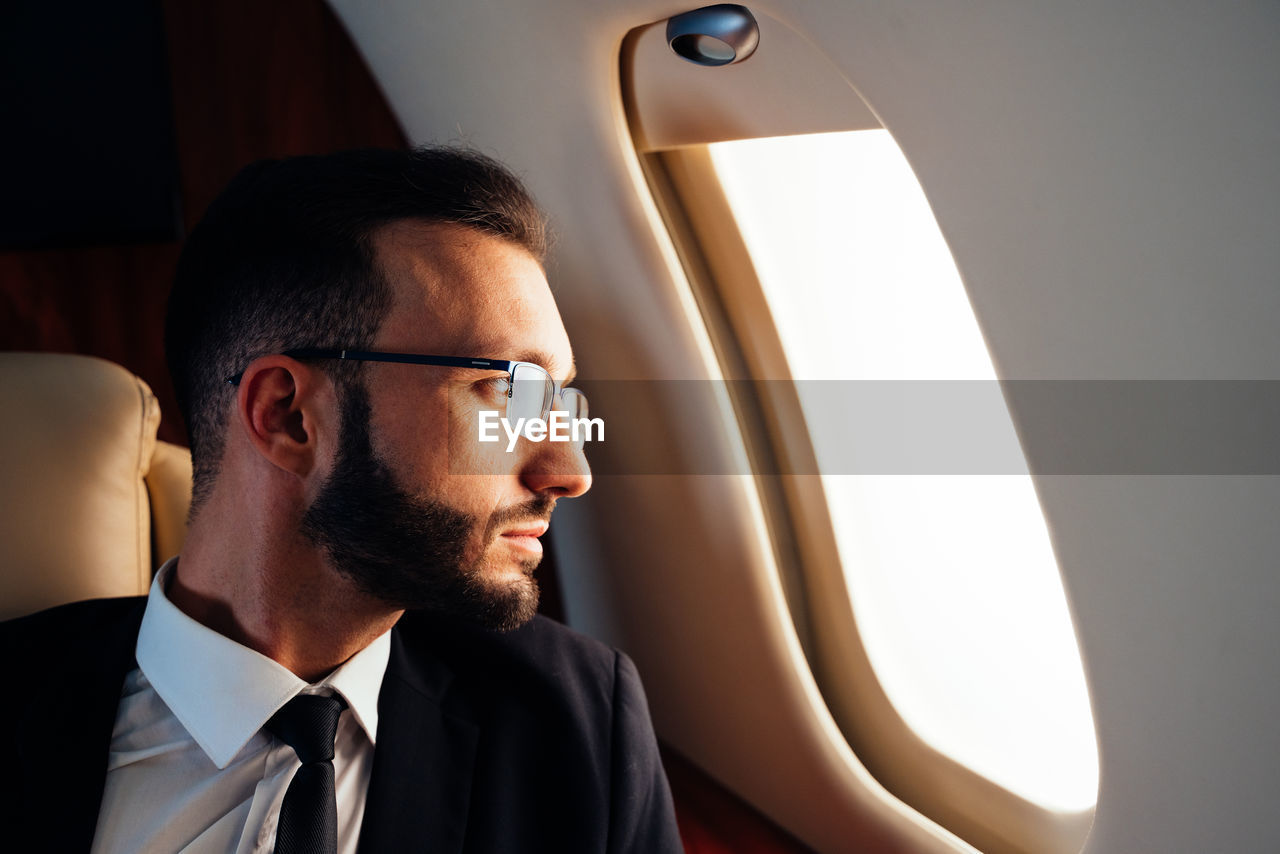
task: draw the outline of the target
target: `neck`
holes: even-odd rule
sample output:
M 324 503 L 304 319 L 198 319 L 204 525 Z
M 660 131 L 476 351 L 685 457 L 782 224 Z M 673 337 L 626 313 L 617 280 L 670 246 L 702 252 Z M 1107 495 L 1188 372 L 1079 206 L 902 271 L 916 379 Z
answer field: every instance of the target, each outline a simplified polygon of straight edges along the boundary
M 175 606 L 201 624 L 280 663 L 305 681 L 315 683 L 391 628 L 404 612 L 366 595 L 327 565 L 319 551 L 299 537 L 255 536 L 266 532 L 238 531 L 233 543 L 222 537 L 213 542 L 201 525 L 194 521 L 179 562 L 170 575 L 166 595 Z

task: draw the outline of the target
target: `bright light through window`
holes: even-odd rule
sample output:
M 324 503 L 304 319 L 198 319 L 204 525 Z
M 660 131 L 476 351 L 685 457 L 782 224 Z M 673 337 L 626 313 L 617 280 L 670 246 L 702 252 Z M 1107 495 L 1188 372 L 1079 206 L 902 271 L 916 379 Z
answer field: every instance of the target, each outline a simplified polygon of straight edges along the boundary
M 1096 740 L 1077 645 L 1044 521 L 1028 475 L 826 474 L 824 480 L 854 611 L 874 669 L 900 715 L 926 742 L 995 782 L 1049 809 L 1080 810 L 1095 805 L 1098 780 Z M 957 271 L 914 174 L 887 132 L 879 130 L 722 143 L 710 146 L 713 162 L 739 223 L 775 319 L 793 376 L 799 380 L 995 380 L 994 370 Z M 838 451 L 839 431 L 813 430 L 819 463 Z M 818 403 L 804 398 L 817 384 L 800 383 L 802 408 L 816 413 Z M 998 403 L 1010 442 L 1016 443 L 1007 411 Z

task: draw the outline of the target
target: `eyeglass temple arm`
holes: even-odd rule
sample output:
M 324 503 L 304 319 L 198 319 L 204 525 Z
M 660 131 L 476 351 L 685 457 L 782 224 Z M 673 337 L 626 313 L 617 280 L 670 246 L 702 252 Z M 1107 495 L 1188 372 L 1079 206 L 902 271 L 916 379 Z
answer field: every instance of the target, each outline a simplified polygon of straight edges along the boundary
M 358 361 L 370 361 L 493 370 L 510 371 L 513 363 L 508 360 L 447 356 L 390 353 L 345 349 L 321 348 L 300 348 L 282 352 L 282 355 L 297 359 L 318 358 Z M 243 371 L 225 380 L 229 385 L 237 386 L 243 376 Z

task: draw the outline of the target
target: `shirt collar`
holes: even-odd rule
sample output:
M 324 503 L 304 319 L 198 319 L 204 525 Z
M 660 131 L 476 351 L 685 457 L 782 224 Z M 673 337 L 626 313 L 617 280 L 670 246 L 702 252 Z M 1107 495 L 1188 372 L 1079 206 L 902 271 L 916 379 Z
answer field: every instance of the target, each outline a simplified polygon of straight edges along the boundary
M 390 632 L 386 632 L 315 685 L 310 685 L 279 663 L 212 630 L 189 617 L 167 599 L 164 589 L 178 559 L 174 557 L 159 570 L 151 586 L 137 641 L 136 656 L 139 667 L 156 692 L 218 769 L 225 768 L 245 745 L 284 704 L 301 692 L 324 692 L 328 687 L 342 696 L 371 742 L 376 742 L 378 696 L 390 654 Z

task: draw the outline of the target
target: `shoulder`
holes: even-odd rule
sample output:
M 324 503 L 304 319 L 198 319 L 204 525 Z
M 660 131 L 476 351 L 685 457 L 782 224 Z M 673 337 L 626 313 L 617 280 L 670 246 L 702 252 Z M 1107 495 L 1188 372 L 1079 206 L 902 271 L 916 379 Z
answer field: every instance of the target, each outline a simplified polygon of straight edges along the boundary
M 90 600 L 64 605 L 5 622 L 0 624 L 0 652 L 5 656 L 7 676 L 26 687 L 25 696 L 35 704 L 61 694 L 66 685 L 96 680 L 105 674 L 122 674 L 133 666 L 133 652 L 147 597 Z
M 81 646 L 91 648 L 101 645 L 106 638 L 136 634 L 146 602 L 145 596 L 80 601 L 63 605 L 0 623 L 0 648 L 6 652 L 10 660 L 44 656 Z
M 80 707 L 106 701 L 113 713 L 119 693 L 120 680 L 133 665 L 133 651 L 146 600 L 145 596 L 128 598 L 91 600 L 65 605 L 0 623 L 0 651 L 5 657 L 6 678 L 23 689 L 15 695 L 14 702 L 0 704 L 0 729 L 20 740 L 28 727 L 37 720 L 63 713 L 63 706 Z

